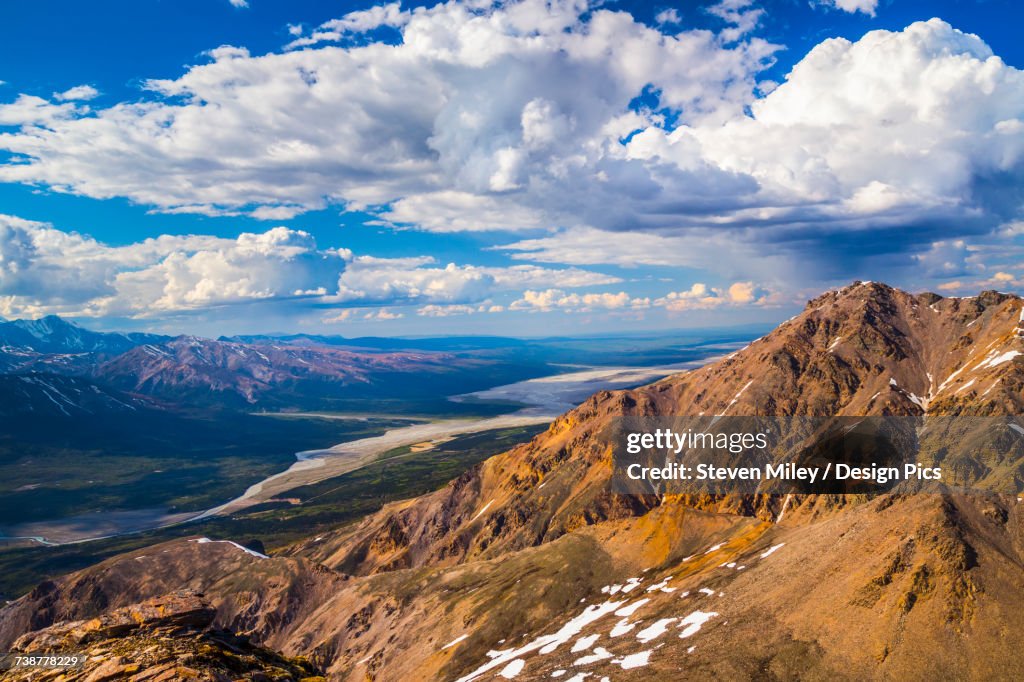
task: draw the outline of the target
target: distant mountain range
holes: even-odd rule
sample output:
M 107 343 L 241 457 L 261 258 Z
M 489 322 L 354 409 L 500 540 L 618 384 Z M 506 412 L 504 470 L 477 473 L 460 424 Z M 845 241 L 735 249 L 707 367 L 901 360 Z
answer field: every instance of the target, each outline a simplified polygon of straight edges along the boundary
M 930 494 L 828 495 L 616 495 L 610 490 L 611 450 L 605 436 L 609 422 L 627 415 L 1019 415 L 1024 387 L 1024 300 L 992 291 L 962 300 L 911 294 L 880 284 L 857 283 L 811 300 L 801 314 L 727 359 L 633 390 L 599 392 L 530 442 L 480 464 L 436 493 L 392 504 L 361 521 L 279 549 L 267 558 L 226 542 L 180 540 L 131 553 L 43 585 L 0 611 L 0 646 L 59 621 L 84 619 L 188 587 L 202 591 L 217 610 L 215 624 L 291 656 L 302 655 L 337 680 L 443 680 L 658 679 L 1012 679 L 1024 665 L 1024 518 L 1019 493 L 1024 476 L 1024 455 L 1003 459 L 953 438 L 937 454 L 955 473 L 955 485 Z M 959 486 L 984 486 L 968 494 Z
M 0 374 L 34 374 L 67 376 L 95 384 L 100 391 L 114 391 L 157 400 L 151 407 L 222 407 L 232 409 L 353 409 L 357 400 L 419 401 L 443 402 L 444 396 L 465 393 L 564 371 L 558 364 L 577 364 L 581 357 L 595 365 L 650 364 L 689 361 L 704 356 L 706 342 L 729 342 L 748 336 L 745 330 L 710 331 L 687 340 L 670 337 L 558 338 L 527 340 L 502 337 L 446 337 L 415 339 L 371 337 L 351 338 L 313 334 L 224 336 L 219 339 L 139 333 L 95 332 L 54 315 L 36 320 L 0 321 Z M 43 394 L 41 403 L 2 394 L 5 386 L 0 388 L 0 416 L 23 413 L 49 414 L 52 404 Z M 93 404 L 83 411 L 91 414 L 98 406 Z
M 97 365 L 91 371 L 91 377 L 123 390 L 194 404 L 202 404 L 211 400 L 238 406 L 251 405 L 276 406 L 325 404 L 335 397 L 435 396 L 438 388 L 449 387 L 450 393 L 458 393 L 463 386 L 476 386 L 515 370 L 494 361 L 449 353 L 415 351 L 393 352 L 354 352 L 332 346 L 259 342 L 252 344 L 185 336 L 157 344 L 145 343 Z
M 170 337 L 144 333 L 104 333 L 86 329 L 55 315 L 51 315 L 33 320 L 0 321 L 0 350 L 5 353 L 27 352 L 57 354 L 84 353 L 97 353 L 114 354 L 124 352 L 141 344 L 165 342 Z
M 438 398 L 439 392 L 462 393 L 552 372 L 540 359 L 510 360 L 481 353 L 478 346 L 457 341 L 420 344 L 453 349 L 446 351 L 418 348 L 416 342 L 395 343 L 396 350 L 353 346 L 341 337 L 292 336 L 281 339 L 269 336 L 213 339 L 191 336 L 169 336 L 140 333 L 108 333 L 91 331 L 54 315 L 35 320 L 0 321 L 0 370 L 9 380 L 0 380 L 0 416 L 23 413 L 58 416 L 66 413 L 93 413 L 102 406 L 95 401 L 73 406 L 79 396 L 126 394 L 108 405 L 133 403 L 127 395 L 156 397 L 164 406 L 216 406 L 234 408 L 329 408 L 340 400 L 399 397 L 406 399 Z

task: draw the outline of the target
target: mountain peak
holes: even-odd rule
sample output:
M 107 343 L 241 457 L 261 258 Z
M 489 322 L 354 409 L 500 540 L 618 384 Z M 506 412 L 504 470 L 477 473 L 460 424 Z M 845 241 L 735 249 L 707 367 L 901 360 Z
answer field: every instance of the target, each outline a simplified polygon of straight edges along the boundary
M 82 330 L 80 326 L 57 315 L 52 314 L 38 318 L 29 320 L 25 319 L 19 319 L 12 322 L 14 324 L 39 338 L 52 334 L 61 329 L 71 329 Z
M 49 323 L 64 324 L 72 326 L 78 327 L 79 325 L 56 314 L 49 314 L 36 319 L 36 321 L 46 321 Z
M 813 299 L 802 312 L 741 352 L 683 381 L 704 377 L 699 409 L 712 414 L 730 403 L 735 411 L 752 410 L 750 414 L 878 414 L 960 413 L 961 409 L 1015 411 L 1024 405 L 1006 389 L 1016 383 L 999 377 L 1020 372 L 1014 358 L 1024 350 L 1021 340 L 1021 298 L 1008 294 L 987 291 L 973 297 L 945 298 L 930 292 L 914 294 L 876 282 L 856 282 Z M 731 402 L 746 382 L 751 381 L 750 389 Z
M 50 314 L 36 319 L 19 319 L 11 321 L 0 321 L 0 345 L 38 353 L 80 354 L 91 353 L 118 354 L 143 343 L 149 343 L 163 338 L 155 335 L 135 333 L 130 334 L 99 332 L 88 329 L 57 315 Z

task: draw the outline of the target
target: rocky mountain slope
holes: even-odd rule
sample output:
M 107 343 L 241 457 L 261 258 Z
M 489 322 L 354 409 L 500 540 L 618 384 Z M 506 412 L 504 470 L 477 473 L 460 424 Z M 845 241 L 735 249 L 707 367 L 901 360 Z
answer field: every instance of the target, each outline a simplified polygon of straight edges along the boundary
M 708 366 L 631 391 L 602 392 L 554 422 L 546 434 L 504 456 L 487 461 L 481 468 L 441 491 L 367 520 L 362 527 L 318 544 L 311 556 L 348 571 L 364 572 L 490 557 L 553 539 L 582 525 L 641 513 L 660 500 L 610 494 L 611 463 L 602 433 L 610 418 L 623 415 L 1013 415 L 1022 413 L 1024 370 L 1021 299 L 991 292 L 972 299 L 938 299 L 933 295 L 914 296 L 879 284 L 861 284 L 811 300 L 804 312 L 741 351 Z M 777 516 L 781 500 L 761 500 L 766 506 L 752 510 L 749 499 L 735 498 L 715 502 L 714 508 L 755 514 L 767 520 Z
M 170 337 L 141 333 L 108 333 L 89 330 L 54 315 L 32 320 L 0 320 L 0 372 L 51 372 L 65 374 L 83 374 L 100 359 L 125 352 L 139 345 L 149 343 L 162 343 Z
M 1022 299 L 990 291 L 966 300 L 908 294 L 880 284 L 856 284 L 812 300 L 801 314 L 727 359 L 635 390 L 598 393 L 531 442 L 489 460 L 434 494 L 388 506 L 357 524 L 312 538 L 265 559 L 228 543 L 178 541 L 114 559 L 54 581 L 0 611 L 0 644 L 61 621 L 78 620 L 184 587 L 203 591 L 217 610 L 216 623 L 289 655 L 305 655 L 335 680 L 639 680 L 699 676 L 726 679 L 1013 679 L 1024 664 L 1024 508 L 1019 503 L 1024 459 L 1012 456 L 996 462 L 984 453 L 958 452 L 957 484 L 977 485 L 974 491 L 948 487 L 924 494 L 892 493 L 874 496 L 623 496 L 610 493 L 611 457 L 604 433 L 609 420 L 622 415 L 1017 415 L 1022 411 Z M 1005 438 L 1022 437 L 1008 426 Z
M 413 353 L 360 353 L 328 347 L 311 347 L 271 344 L 251 345 L 182 335 L 162 344 L 144 344 L 111 359 L 92 370 L 93 377 L 125 390 L 183 401 L 202 401 L 211 397 L 247 404 L 283 399 L 283 394 L 302 396 L 307 400 L 349 389 L 357 393 L 360 386 L 368 386 L 403 374 L 407 378 L 414 373 L 443 374 L 456 370 L 462 362 L 447 354 Z
M 185 590 L 124 607 L 90 620 L 64 623 L 31 633 L 19 639 L 13 646 L 14 654 L 30 654 L 41 651 L 71 656 L 86 655 L 87 663 L 64 670 L 27 669 L 10 671 L 4 678 L 12 680 L 45 680 L 90 681 L 123 679 L 162 682 L 185 679 L 201 679 L 216 682 L 281 679 L 314 682 L 325 680 L 312 665 L 300 658 L 288 659 L 227 631 L 211 628 L 216 612 L 201 594 Z

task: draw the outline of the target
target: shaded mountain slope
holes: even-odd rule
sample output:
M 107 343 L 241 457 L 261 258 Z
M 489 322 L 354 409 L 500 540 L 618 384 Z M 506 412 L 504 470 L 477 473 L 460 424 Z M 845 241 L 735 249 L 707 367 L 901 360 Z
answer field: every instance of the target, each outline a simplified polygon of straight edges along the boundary
M 0 418 L 20 416 L 47 419 L 70 417 L 80 417 L 99 414 L 112 415 L 126 415 L 146 409 L 155 409 L 156 405 L 147 400 L 99 385 L 86 379 L 50 373 L 26 373 L 8 375 L 0 374 Z

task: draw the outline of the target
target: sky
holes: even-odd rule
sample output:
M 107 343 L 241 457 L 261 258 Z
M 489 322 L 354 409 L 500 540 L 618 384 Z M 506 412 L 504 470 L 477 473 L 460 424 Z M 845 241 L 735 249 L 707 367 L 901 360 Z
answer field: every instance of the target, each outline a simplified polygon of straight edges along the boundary
M 605 333 L 779 322 L 823 290 L 861 279 L 952 295 L 1024 290 L 1024 47 L 1017 34 L 1024 12 L 1016 0 L 724 0 L 668 3 L 452 0 L 438 4 L 245 0 L 110 0 L 101 4 L 40 0 L 3 7 L 0 36 L 0 315 L 9 318 L 59 314 L 91 327 L 211 334 L 295 332 L 365 335 Z

